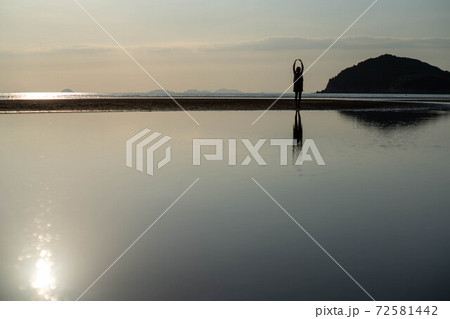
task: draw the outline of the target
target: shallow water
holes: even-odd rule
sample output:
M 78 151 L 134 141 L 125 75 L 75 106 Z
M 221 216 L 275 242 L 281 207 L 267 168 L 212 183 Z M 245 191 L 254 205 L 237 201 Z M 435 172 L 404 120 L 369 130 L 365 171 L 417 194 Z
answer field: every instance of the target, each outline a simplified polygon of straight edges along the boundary
M 0 116 L 1 177 L 0 236 L 0 300 L 75 300 L 198 178 L 200 178 L 83 296 L 81 300 L 369 300 L 368 296 L 322 251 L 252 179 L 260 183 L 287 212 L 324 247 L 349 274 L 377 300 L 449 300 L 450 263 L 449 198 L 450 119 L 448 112 L 357 112 L 309 111 L 301 113 L 303 140 L 313 139 L 325 161 L 325 167 L 309 161 L 298 167 L 293 163 L 299 154 L 299 147 L 289 148 L 287 166 L 279 166 L 280 149 L 265 143 L 260 152 L 268 165 L 239 165 L 248 154 L 238 139 L 237 165 L 230 167 L 226 161 L 203 161 L 200 166 L 192 166 L 192 138 L 247 138 L 254 143 L 261 138 L 293 138 L 294 112 L 269 112 L 254 126 L 250 125 L 261 113 L 247 112 L 191 112 L 201 125 L 196 125 L 182 112 L 67 114 L 10 114 Z M 151 176 L 125 166 L 125 141 L 146 127 L 171 137 L 172 161 Z M 223 152 L 228 159 L 227 141 Z

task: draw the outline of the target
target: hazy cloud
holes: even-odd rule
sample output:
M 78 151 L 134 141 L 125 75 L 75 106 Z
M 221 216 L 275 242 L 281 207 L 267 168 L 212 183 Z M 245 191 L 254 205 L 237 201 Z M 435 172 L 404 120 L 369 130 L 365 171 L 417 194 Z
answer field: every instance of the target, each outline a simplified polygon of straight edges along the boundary
M 131 51 L 141 51 L 161 53 L 168 52 L 200 52 L 223 51 L 278 51 L 301 50 L 324 50 L 335 40 L 332 38 L 313 38 L 291 37 L 268 37 L 263 39 L 249 41 L 229 42 L 197 42 L 147 44 L 127 47 Z M 347 37 L 339 40 L 333 48 L 342 50 L 393 49 L 421 48 L 434 49 L 450 49 L 450 38 L 400 38 L 378 37 Z M 103 54 L 118 51 L 118 47 L 113 45 L 103 46 L 86 44 L 86 45 L 61 46 L 57 47 L 16 50 L 6 50 L 0 51 L 1 55 L 18 55 L 22 54 L 45 55 L 67 55 L 71 54 L 78 55 L 84 55 Z
M 243 50 L 260 51 L 291 50 L 326 49 L 336 39 L 332 38 L 312 38 L 290 37 L 269 37 L 261 40 L 232 43 L 222 43 L 216 44 L 208 49 L 218 49 Z M 336 44 L 335 48 L 350 50 L 359 49 L 363 49 L 384 48 L 388 49 L 411 48 L 450 48 L 450 38 L 426 38 L 422 39 L 404 38 L 388 38 L 366 37 L 346 37 L 339 40 Z

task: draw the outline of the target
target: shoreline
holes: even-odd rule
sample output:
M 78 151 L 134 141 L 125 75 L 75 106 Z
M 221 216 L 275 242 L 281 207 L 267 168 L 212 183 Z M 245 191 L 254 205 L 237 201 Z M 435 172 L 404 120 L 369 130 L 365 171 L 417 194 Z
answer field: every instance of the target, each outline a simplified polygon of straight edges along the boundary
M 15 113 L 91 112 L 124 112 L 183 111 L 171 98 L 96 98 L 94 99 L 70 99 L 0 100 L 0 113 L 6 114 Z M 401 110 L 413 109 L 444 110 L 450 109 L 450 100 L 440 100 L 416 101 L 406 100 L 402 101 L 382 100 L 325 99 L 302 99 L 301 110 Z M 184 98 L 175 100 L 187 111 L 265 111 L 276 99 L 248 98 Z M 295 104 L 293 99 L 279 99 L 269 110 L 295 110 Z

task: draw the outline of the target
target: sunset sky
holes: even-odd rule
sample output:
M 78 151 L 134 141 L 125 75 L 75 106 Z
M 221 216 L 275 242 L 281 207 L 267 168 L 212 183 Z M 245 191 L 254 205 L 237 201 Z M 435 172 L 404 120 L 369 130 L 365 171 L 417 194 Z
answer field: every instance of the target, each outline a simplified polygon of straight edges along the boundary
M 291 66 L 294 58 L 302 58 L 308 67 L 374 0 L 316 0 L 312 1 L 290 0 L 231 0 L 223 1 L 189 0 L 79 0 L 80 4 L 168 90 L 179 91 L 190 89 L 216 90 L 222 88 L 237 89 L 247 92 L 283 92 L 292 82 Z M 0 92 L 22 92 L 59 91 L 66 88 L 81 92 L 144 92 L 159 88 L 72 0 L 0 0 Z M 419 59 L 450 71 L 450 0 L 379 0 L 374 6 L 305 76 L 305 92 L 312 92 L 323 89 L 329 79 L 343 69 L 365 59 L 387 53 Z

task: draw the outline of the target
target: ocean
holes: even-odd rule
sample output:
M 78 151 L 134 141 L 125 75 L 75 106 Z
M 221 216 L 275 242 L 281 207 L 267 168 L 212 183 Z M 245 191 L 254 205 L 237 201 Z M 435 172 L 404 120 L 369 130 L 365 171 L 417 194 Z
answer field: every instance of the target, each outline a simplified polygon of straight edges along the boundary
M 197 125 L 182 112 L 62 113 L 6 114 L 0 116 L 1 173 L 0 238 L 0 264 L 0 300 L 111 300 L 370 300 L 368 295 L 319 247 L 318 242 L 375 300 L 448 300 L 450 273 L 449 195 L 450 119 L 448 111 L 301 111 L 301 124 L 293 111 L 270 111 L 252 126 L 260 111 L 191 112 L 201 125 Z M 150 175 L 126 164 L 126 141 L 145 129 L 170 137 L 171 160 Z M 193 139 L 222 139 L 223 159 L 203 156 L 214 153 L 212 146 L 203 146 L 200 165 L 193 165 Z M 294 163 L 311 139 L 326 164 L 319 166 L 313 153 L 301 166 Z M 280 148 L 269 143 L 273 139 L 294 139 L 300 142 L 287 148 L 286 165 L 280 165 Z M 265 140 L 257 152 L 267 165 L 260 165 L 244 143 L 255 145 L 260 138 Z M 233 143 L 234 139 L 237 148 L 235 165 L 230 165 L 229 158 Z M 159 161 L 167 152 L 161 147 L 155 158 Z M 113 266 L 93 284 L 114 261 Z

